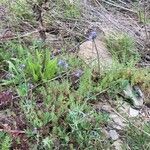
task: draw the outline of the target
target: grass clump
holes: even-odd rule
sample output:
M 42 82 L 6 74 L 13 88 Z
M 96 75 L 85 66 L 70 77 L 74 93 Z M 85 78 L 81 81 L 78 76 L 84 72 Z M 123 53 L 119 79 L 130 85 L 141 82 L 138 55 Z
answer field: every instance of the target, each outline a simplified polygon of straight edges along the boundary
M 7 134 L 3 132 L 0 132 L 0 149 L 3 150 L 9 150 L 11 147 L 12 142 L 12 138 Z
M 33 55 L 29 53 L 28 55 L 26 67 L 26 71 L 27 75 L 31 76 L 32 77 L 34 81 L 42 80 L 46 80 L 50 79 L 55 76 L 55 73 L 56 75 L 58 69 L 57 68 L 57 59 L 50 60 L 50 54 L 49 50 L 45 50 L 44 52 L 36 50 L 35 53 L 34 57 Z
M 69 2 L 68 1 L 64 1 L 65 3 L 65 10 L 64 14 L 65 18 L 77 18 L 75 19 L 80 18 L 81 15 L 79 7 L 77 4 L 77 2 L 72 3 L 74 4 L 69 4 Z
M 58 70 L 57 59 L 52 59 L 50 58 L 51 54 L 49 49 L 45 49 L 40 47 L 35 47 L 35 45 L 34 44 L 29 47 L 24 46 L 20 44 L 10 43 L 8 44 L 7 44 L 2 48 L 1 49 L 2 53 L 1 54 L 1 63 L 6 67 L 2 69 L 8 70 L 7 71 L 9 75 L 10 73 L 10 77 L 4 81 L 2 82 L 6 82 L 3 84 L 16 83 L 21 83 L 27 80 L 30 80 L 34 82 L 41 81 L 49 80 L 55 76 Z M 5 53 L 3 53 L 4 51 L 5 48 L 8 51 Z M 41 50 L 40 50 L 37 48 L 41 48 Z
M 33 13 L 31 8 L 32 8 L 26 0 L 16 0 L 18 1 L 13 1 L 10 6 L 10 11 L 13 12 L 11 13 L 15 15 L 16 19 L 18 18 L 24 20 L 25 21 L 29 20 L 27 21 L 31 21 L 33 18 Z
M 63 11 L 63 16 L 61 16 L 65 19 L 79 19 L 81 15 L 80 3 L 79 1 L 70 2 L 69 0 L 65 0 L 61 1 L 62 0 L 57 0 L 56 3 L 56 11 L 57 11 L 59 15 L 61 15 Z
M 33 6 L 32 5 L 30 1 L 24 0 L 16 0 L 12 1 L 8 0 L 2 0 L 0 3 L 3 5 L 1 6 L 5 6 L 6 11 L 7 9 L 7 15 L 6 13 L 5 18 L 2 22 L 2 25 L 5 26 L 9 24 L 9 25 L 12 24 L 11 29 L 11 31 L 20 32 L 21 30 L 21 32 L 29 29 L 27 28 L 31 28 L 30 29 L 37 24 L 36 23 L 36 22 L 34 13 L 32 9 Z
M 119 61 L 119 63 L 123 63 L 127 64 L 126 63 L 131 61 L 132 60 L 137 61 L 139 59 L 139 55 L 138 52 L 136 52 L 135 44 L 133 39 L 127 35 L 125 34 L 119 34 L 115 33 L 113 34 L 107 38 L 106 39 L 107 46 L 109 51 L 110 51 L 112 55 L 115 60 Z
M 126 134 L 124 141 L 125 139 L 125 143 L 124 147 L 128 147 L 127 146 L 131 148 L 133 150 L 142 150 L 140 149 L 146 150 L 150 149 L 150 139 L 148 135 L 142 132 L 138 129 L 131 125 L 130 124 L 128 129 L 127 127 Z M 150 134 L 150 126 L 149 124 L 145 124 L 142 128 L 143 130 L 149 134 Z

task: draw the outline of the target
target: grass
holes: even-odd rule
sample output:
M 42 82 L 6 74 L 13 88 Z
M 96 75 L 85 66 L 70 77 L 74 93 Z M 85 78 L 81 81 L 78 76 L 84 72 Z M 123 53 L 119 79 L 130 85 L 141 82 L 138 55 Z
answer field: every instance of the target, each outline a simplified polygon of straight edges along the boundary
M 1 77 L 0 86 L 1 84 L 1 91 L 6 91 L 10 88 L 16 98 L 11 101 L 11 106 L 7 105 L 2 109 L 0 113 L 6 109 L 10 115 L 10 117 L 5 117 L 7 128 L 6 132 L 0 132 L 0 149 L 6 150 L 11 148 L 15 148 L 25 146 L 29 149 L 39 149 L 43 150 L 50 149 L 85 149 L 89 150 L 98 149 L 109 149 L 111 146 L 111 142 L 103 132 L 103 128 L 107 128 L 110 120 L 108 112 L 98 111 L 92 106 L 101 100 L 99 100 L 99 96 L 103 96 L 104 92 L 111 100 L 118 100 L 119 95 L 127 84 L 138 85 L 144 90 L 149 89 L 149 76 L 150 74 L 148 69 L 144 68 L 137 68 L 136 65 L 141 56 L 136 51 L 135 44 L 132 38 L 127 35 L 121 34 L 106 36 L 106 43 L 113 57 L 114 63 L 110 69 L 102 72 L 98 78 L 94 79 L 94 68 L 90 68 L 81 60 L 73 54 L 62 53 L 61 55 L 56 56 L 52 59 L 51 57 L 53 50 L 52 46 L 47 47 L 41 43 L 30 41 L 30 43 L 26 43 L 21 39 L 8 42 L 2 43 L 0 49 L 0 70 L 4 73 Z M 56 16 L 68 21 L 70 19 L 80 19 L 82 13 L 81 12 L 78 2 L 72 4 L 67 0 L 62 1 L 58 0 L 54 3 L 53 9 L 58 11 L 56 15 L 46 13 L 43 17 L 48 25 L 52 23 Z M 132 149 L 136 149 L 149 148 L 149 142 L 148 137 L 142 134 L 142 133 L 131 126 L 122 132 L 127 136 L 124 139 L 124 144 Z M 23 0 L 24 1 L 14 2 L 11 10 L 18 21 L 17 24 L 21 20 L 32 22 L 35 26 L 31 6 Z M 25 131 L 25 134 L 17 134 L 15 135 L 10 132 L 14 129 L 18 131 Z M 80 69 L 83 71 L 83 75 L 79 76 L 73 74 Z M 145 126 L 144 130 L 149 132 L 149 126 Z M 20 6 L 21 2 L 25 7 Z
M 106 41 L 108 49 L 111 53 L 115 60 L 119 61 L 119 63 L 126 63 L 130 62 L 134 60 L 136 62 L 137 62 L 140 56 L 139 55 L 135 48 L 135 44 L 133 39 L 127 35 L 125 34 L 119 33 L 121 34 L 116 33 L 112 33 L 112 35 L 110 35 L 110 36 L 106 38 Z
M 150 149 L 150 143 L 149 145 L 150 141 L 149 136 L 145 135 L 147 134 L 142 133 L 137 129 L 131 125 L 130 124 L 126 132 L 125 143 L 125 145 L 126 149 L 128 145 L 128 147 L 132 147 L 133 150 L 138 150 L 142 149 L 146 150 Z M 150 126 L 149 124 L 145 124 L 142 128 L 144 128 L 142 129 L 148 133 L 150 133 Z
M 9 150 L 11 146 L 12 142 L 12 138 L 7 134 L 3 132 L 0 132 L 0 149 L 3 150 Z

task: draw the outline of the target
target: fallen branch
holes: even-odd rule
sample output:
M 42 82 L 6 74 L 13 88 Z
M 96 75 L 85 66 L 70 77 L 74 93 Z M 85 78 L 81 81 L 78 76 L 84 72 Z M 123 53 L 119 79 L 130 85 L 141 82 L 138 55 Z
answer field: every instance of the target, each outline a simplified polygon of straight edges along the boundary
M 0 36 L 0 41 L 11 40 L 15 40 L 15 39 L 27 37 L 33 34 L 38 33 L 39 33 L 40 30 L 43 30 L 41 29 L 39 30 L 37 30 L 23 34 L 24 35 L 20 35 L 16 36 L 18 35 L 8 36 Z

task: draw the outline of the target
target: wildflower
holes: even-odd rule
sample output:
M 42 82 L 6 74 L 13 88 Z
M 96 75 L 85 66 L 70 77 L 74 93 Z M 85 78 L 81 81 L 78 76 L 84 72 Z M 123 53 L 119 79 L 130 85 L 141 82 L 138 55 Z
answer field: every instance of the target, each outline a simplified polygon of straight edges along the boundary
M 59 60 L 58 62 L 58 66 L 65 68 L 68 68 L 68 64 L 63 60 Z
M 57 52 L 60 53 L 63 51 L 60 49 L 58 49 Z
M 88 40 L 94 40 L 97 36 L 97 35 L 96 31 L 92 31 L 89 33 Z
M 82 76 L 83 72 L 81 69 L 76 70 L 73 74 L 75 74 L 73 75 L 79 78 Z

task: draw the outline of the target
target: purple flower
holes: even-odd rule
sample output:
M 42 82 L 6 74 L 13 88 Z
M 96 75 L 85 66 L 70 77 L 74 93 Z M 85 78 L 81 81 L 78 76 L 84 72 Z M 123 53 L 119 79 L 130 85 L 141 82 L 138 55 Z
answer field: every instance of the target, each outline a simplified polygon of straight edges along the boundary
M 57 52 L 60 53 L 63 51 L 60 49 L 58 49 Z
M 68 68 L 68 64 L 63 60 L 59 60 L 58 62 L 58 66 L 65 68 Z
M 81 69 L 79 69 L 75 71 L 74 74 L 75 76 L 79 78 L 80 77 L 82 76 L 83 72 Z
M 97 36 L 97 35 L 96 31 L 92 31 L 89 33 L 88 40 L 94 40 Z

